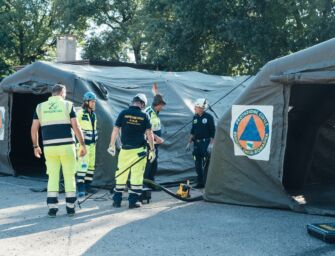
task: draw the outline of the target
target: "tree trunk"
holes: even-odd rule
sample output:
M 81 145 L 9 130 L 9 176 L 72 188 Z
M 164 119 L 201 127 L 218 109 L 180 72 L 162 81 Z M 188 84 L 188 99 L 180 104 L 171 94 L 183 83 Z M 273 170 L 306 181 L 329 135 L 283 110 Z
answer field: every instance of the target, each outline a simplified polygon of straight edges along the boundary
M 19 59 L 20 65 L 22 65 L 26 64 L 24 60 L 25 59 L 24 54 L 24 35 L 23 28 L 20 27 L 19 30 L 19 57 L 18 55 Z
M 133 45 L 133 48 L 135 59 L 136 64 L 140 64 L 141 62 L 141 44 L 139 43 L 140 44 Z

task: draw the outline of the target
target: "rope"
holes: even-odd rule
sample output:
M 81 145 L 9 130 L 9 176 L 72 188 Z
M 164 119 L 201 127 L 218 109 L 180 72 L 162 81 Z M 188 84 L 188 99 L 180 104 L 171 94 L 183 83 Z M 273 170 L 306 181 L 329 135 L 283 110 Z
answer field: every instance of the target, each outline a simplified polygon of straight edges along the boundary
M 212 107 L 222 100 L 230 94 L 235 90 L 245 83 L 245 82 L 251 78 L 253 76 L 248 76 L 246 79 L 241 82 L 236 86 L 233 88 L 220 98 L 214 103 L 211 105 L 207 104 L 210 106 L 205 110 L 210 110 L 214 113 L 215 113 L 212 109 Z M 191 121 L 187 123 L 176 131 L 176 132 L 172 134 L 165 139 L 166 141 L 171 138 L 178 134 L 181 131 L 187 126 L 192 123 L 193 120 L 191 120 Z

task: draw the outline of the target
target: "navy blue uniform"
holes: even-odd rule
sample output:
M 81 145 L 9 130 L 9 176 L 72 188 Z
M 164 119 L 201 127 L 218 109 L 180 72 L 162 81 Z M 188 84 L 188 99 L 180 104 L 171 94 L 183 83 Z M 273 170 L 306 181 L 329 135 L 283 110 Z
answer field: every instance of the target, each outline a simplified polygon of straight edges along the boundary
M 118 169 L 116 172 L 116 185 L 114 189 L 114 194 L 113 199 L 115 204 L 120 206 L 122 199 L 122 193 L 126 186 L 129 174 L 130 172 L 130 185 L 128 201 L 130 207 L 135 205 L 141 195 L 143 183 L 143 176 L 146 163 L 146 159 L 142 159 L 130 168 L 127 167 L 146 155 L 145 149 L 146 143 L 144 136 L 147 129 L 151 129 L 151 125 L 148 117 L 146 113 L 142 112 L 140 108 L 136 106 L 131 106 L 126 110 L 122 111 L 119 115 L 115 123 L 115 126 L 121 128 L 121 136 L 122 148 L 118 157 Z M 122 176 L 120 172 L 124 172 Z
M 194 149 L 193 154 L 195 162 L 195 168 L 197 173 L 198 185 L 199 187 L 203 187 L 206 181 L 207 171 L 208 166 L 209 162 L 209 155 L 207 151 L 210 141 L 210 140 L 214 138 L 215 134 L 215 127 L 214 120 L 213 116 L 205 112 L 200 116 L 196 114 L 193 118 L 192 124 L 191 135 L 193 135 Z
M 136 106 L 130 106 L 127 110 L 123 110 L 119 115 L 115 123 L 115 126 L 122 128 L 121 139 L 123 149 L 132 149 L 146 146 L 146 141 L 144 137 L 145 131 L 151 128 L 151 125 L 148 117 L 146 113 L 142 112 L 140 108 Z
M 161 137 L 162 130 L 161 129 L 161 122 L 159 116 L 159 112 L 154 111 L 154 106 L 149 106 L 151 107 L 147 107 L 145 111 L 148 115 L 150 119 L 150 122 L 152 126 L 153 133 L 158 136 Z M 159 145 L 155 143 L 155 151 L 156 157 L 154 161 L 153 162 L 147 161 L 146 167 L 144 175 L 144 178 L 149 180 L 154 181 L 157 172 L 158 166 L 158 149 Z M 148 149 L 149 151 L 149 146 Z

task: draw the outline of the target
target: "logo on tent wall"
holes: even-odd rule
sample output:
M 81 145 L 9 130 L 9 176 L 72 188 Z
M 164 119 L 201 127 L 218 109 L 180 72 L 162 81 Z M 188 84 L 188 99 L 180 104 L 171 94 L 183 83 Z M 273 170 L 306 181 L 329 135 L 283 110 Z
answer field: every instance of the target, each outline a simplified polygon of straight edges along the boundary
M 234 141 L 241 149 L 246 155 L 252 156 L 260 153 L 266 146 L 268 142 L 269 136 L 269 123 L 264 113 L 259 110 L 255 109 L 247 109 L 239 115 L 234 124 L 233 133 L 233 137 Z

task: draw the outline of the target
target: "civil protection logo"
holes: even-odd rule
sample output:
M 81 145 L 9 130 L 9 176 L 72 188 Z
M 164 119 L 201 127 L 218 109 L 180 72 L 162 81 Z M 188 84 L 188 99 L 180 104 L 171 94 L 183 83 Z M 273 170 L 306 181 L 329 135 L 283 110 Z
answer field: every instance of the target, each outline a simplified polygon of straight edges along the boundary
M 246 155 L 252 156 L 257 154 L 261 152 L 266 146 L 268 142 L 270 132 L 269 131 L 269 123 L 264 113 L 257 109 L 247 109 L 239 115 L 235 121 L 233 131 L 233 137 L 234 141 Z

